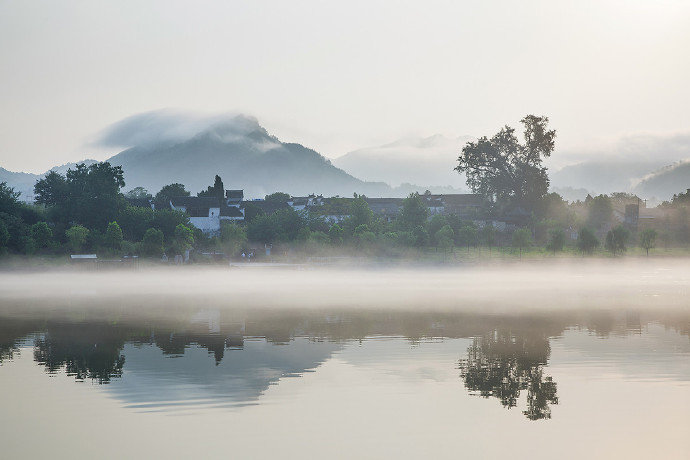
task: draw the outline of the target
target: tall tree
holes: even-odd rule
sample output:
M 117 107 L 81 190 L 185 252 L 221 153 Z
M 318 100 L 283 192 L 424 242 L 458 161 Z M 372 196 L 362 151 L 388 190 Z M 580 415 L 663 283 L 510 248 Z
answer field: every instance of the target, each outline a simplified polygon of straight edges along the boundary
M 591 254 L 600 244 L 599 240 L 596 237 L 594 232 L 590 229 L 586 227 L 582 227 L 579 232 L 577 242 L 577 247 L 581 250 L 583 254 Z
M 42 204 L 48 207 L 62 205 L 69 196 L 68 185 L 66 177 L 54 171 L 49 171 L 42 180 L 37 181 L 34 187 L 35 202 L 38 204 Z
M 623 253 L 626 249 L 626 245 L 629 238 L 629 233 L 627 229 L 621 225 L 618 225 L 607 233 L 606 237 L 605 244 L 606 249 L 610 251 L 614 256 L 618 253 Z
M 534 211 L 540 199 L 547 194 L 549 183 L 547 170 L 542 164 L 543 159 L 549 157 L 554 149 L 556 132 L 547 128 L 549 118 L 529 115 L 520 120 L 524 127 L 524 143 L 520 144 L 513 128 L 506 126 L 491 138 L 483 137 L 476 141 L 467 143 L 458 158 L 458 164 L 454 169 L 460 173 L 465 173 L 468 185 L 474 193 L 478 193 L 491 200 L 507 204 L 518 205 Z
M 121 166 L 112 166 L 108 161 L 89 165 L 79 164 L 73 169 L 69 169 L 64 177 L 57 173 L 52 172 L 37 182 L 34 188 L 37 203 L 46 205 L 57 210 L 53 215 L 67 222 L 80 223 L 88 227 L 104 229 L 109 222 L 116 217 L 119 211 L 125 205 L 120 189 L 125 185 L 123 172 Z
M 587 221 L 589 226 L 596 229 L 600 229 L 610 223 L 613 218 L 613 204 L 610 197 L 606 195 L 599 195 L 595 197 L 592 197 L 588 195 L 585 201 L 587 208 L 588 216 Z
M 646 250 L 646 255 L 649 256 L 649 250 L 655 247 L 656 244 L 657 232 L 655 229 L 646 229 L 640 233 L 640 246 Z
M 421 197 L 418 193 L 413 193 L 403 200 L 403 204 L 399 219 L 402 227 L 407 230 L 412 230 L 425 225 L 428 215 L 428 209 Z
M 213 186 L 207 187 L 207 190 L 199 192 L 197 195 L 199 197 L 216 197 L 220 200 L 223 200 L 225 193 L 224 185 L 219 175 L 216 175 L 215 177 Z

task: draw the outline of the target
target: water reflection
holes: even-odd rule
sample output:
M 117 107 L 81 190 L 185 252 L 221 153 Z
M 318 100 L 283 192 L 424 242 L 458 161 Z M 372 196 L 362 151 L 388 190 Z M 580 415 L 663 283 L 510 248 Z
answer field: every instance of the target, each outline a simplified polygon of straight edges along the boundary
M 398 337 L 406 340 L 399 352 L 406 353 L 430 340 L 458 340 L 457 359 L 460 381 L 468 393 L 498 399 L 504 408 L 519 407 L 524 396 L 524 416 L 530 420 L 551 419 L 553 406 L 559 403 L 558 384 L 548 371 L 553 343 L 569 333 L 602 338 L 644 335 L 650 324 L 662 324 L 673 336 L 689 334 L 690 316 L 686 312 L 657 310 L 653 312 L 636 310 L 537 312 L 520 315 L 493 315 L 463 312 L 352 310 L 284 310 L 175 307 L 173 316 L 169 309 L 126 305 L 106 306 L 73 305 L 36 308 L 19 304 L 4 308 L 0 313 L 0 365 L 16 358 L 18 350 L 32 350 L 34 362 L 50 374 L 65 373 L 77 380 L 107 385 L 107 391 L 130 407 L 156 409 L 185 405 L 235 406 L 255 403 L 268 388 L 286 378 L 299 377 L 314 370 L 349 346 L 360 346 L 375 337 Z
M 497 329 L 481 337 L 475 338 L 468 350 L 468 358 L 460 361 L 461 376 L 467 389 L 484 397 L 497 397 L 505 408 L 516 407 L 521 391 L 527 391 L 527 408 L 523 413 L 529 420 L 547 419 L 551 418 L 550 404 L 558 404 L 557 387 L 551 376 L 544 375 L 544 368 L 547 364 L 550 352 L 549 339 L 537 331 L 524 331 L 515 333 L 511 330 Z

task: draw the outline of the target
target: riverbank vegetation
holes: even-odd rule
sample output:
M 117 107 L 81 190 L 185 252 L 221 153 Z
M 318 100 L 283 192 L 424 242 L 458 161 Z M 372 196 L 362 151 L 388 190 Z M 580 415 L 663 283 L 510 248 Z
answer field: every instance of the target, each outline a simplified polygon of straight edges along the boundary
M 397 214 L 374 214 L 365 197 L 331 198 L 322 206 L 299 210 L 287 205 L 290 195 L 279 191 L 264 198 L 271 206 L 257 207 L 253 201 L 243 202 L 244 220 L 234 223 L 223 221 L 219 232 L 211 236 L 192 225 L 188 214 L 170 208 L 170 198 L 191 195 L 182 183 L 166 184 L 155 196 L 138 186 L 123 194 L 125 183 L 122 168 L 107 163 L 81 164 L 62 175 L 52 171 L 35 184 L 35 203 L 23 203 L 13 189 L 0 182 L 0 255 L 63 258 L 66 254 L 95 253 L 109 257 L 136 256 L 155 260 L 187 253 L 190 261 L 225 260 L 252 255 L 255 259 L 277 260 L 346 257 L 384 258 L 405 260 L 460 261 L 508 258 L 656 255 L 687 255 L 690 244 L 690 192 L 680 193 L 657 208 L 647 210 L 639 197 L 625 193 L 589 196 L 584 201 L 568 202 L 556 193 L 548 193 L 549 181 L 541 160 L 552 154 L 556 132 L 547 128 L 548 118 L 528 116 L 523 119 L 525 141 L 520 144 L 513 129 L 507 126 L 492 137 L 468 143 L 459 155 L 457 170 L 465 174 L 472 191 L 483 197 L 482 205 L 460 215 L 442 212 L 429 205 L 431 195 L 414 193 L 404 199 Z M 223 196 L 223 183 L 217 175 L 214 182 L 197 196 Z

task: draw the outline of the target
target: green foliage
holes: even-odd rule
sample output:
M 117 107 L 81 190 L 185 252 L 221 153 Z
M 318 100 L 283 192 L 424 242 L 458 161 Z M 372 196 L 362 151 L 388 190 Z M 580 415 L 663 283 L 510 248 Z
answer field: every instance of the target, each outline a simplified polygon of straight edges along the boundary
M 8 186 L 6 182 L 0 182 L 0 212 L 10 214 L 15 214 L 20 206 L 18 199 L 20 195 L 20 192 L 16 192 L 13 188 Z
M 417 247 L 423 247 L 429 245 L 429 236 L 428 232 L 424 226 L 419 225 L 413 229 L 411 233 L 412 239 L 412 244 Z
M 649 250 L 655 247 L 656 243 L 657 235 L 657 231 L 654 229 L 646 229 L 641 232 L 640 237 L 640 246 L 646 250 L 647 257 L 649 254 Z
M 221 229 L 220 242 L 224 252 L 229 256 L 235 256 L 247 243 L 247 233 L 244 228 L 236 224 L 230 224 L 223 222 L 221 225 Z
M 51 229 L 46 222 L 37 222 L 31 226 L 31 236 L 35 243 L 37 249 L 42 249 L 50 246 L 52 241 L 53 233 Z
M 277 239 L 278 231 L 276 220 L 274 215 L 261 214 L 255 217 L 249 224 L 247 228 L 247 234 L 250 241 L 257 241 L 265 244 L 274 242 Z
M 164 251 L 164 234 L 160 229 L 154 228 L 148 228 L 144 234 L 141 243 L 141 250 L 143 255 L 155 257 L 160 257 Z
M 578 236 L 577 244 L 578 249 L 584 254 L 591 254 L 600 244 L 593 231 L 587 227 L 584 227 L 580 229 Z
M 339 245 L 343 244 L 344 233 L 344 229 L 337 224 L 335 224 L 328 230 L 328 236 L 332 244 Z
M 159 210 L 170 209 L 170 198 L 177 197 L 190 196 L 190 192 L 186 190 L 184 185 L 179 183 L 172 183 L 174 184 L 165 185 L 156 195 L 154 199 L 154 204 L 156 209 Z
M 258 215 L 248 226 L 247 233 L 250 240 L 265 243 L 271 243 L 277 241 L 282 241 L 286 242 L 295 240 L 301 229 L 307 227 L 307 221 L 304 215 L 295 211 L 290 208 L 281 209 L 270 215 Z
M 117 217 L 117 222 L 121 227 L 123 232 L 123 236 L 126 240 L 133 241 L 140 241 L 143 237 L 145 230 L 152 226 L 153 219 L 156 212 L 149 207 L 125 206 L 120 212 Z
M 539 204 L 537 212 L 538 216 L 551 221 L 561 227 L 566 227 L 574 225 L 576 217 L 573 211 L 569 208 L 568 203 L 557 193 L 553 192 L 545 195 Z
M 614 256 L 618 253 L 623 253 L 626 249 L 626 245 L 630 235 L 627 229 L 621 225 L 618 225 L 607 233 L 606 237 L 605 244 L 606 249 L 610 251 Z
M 611 199 L 605 195 L 600 195 L 593 198 L 588 196 L 585 202 L 587 206 L 588 215 L 587 224 L 593 228 L 599 229 L 611 222 L 613 218 L 613 205 Z
M 161 210 L 156 210 L 150 223 L 150 226 L 160 229 L 164 234 L 166 241 L 171 241 L 174 237 L 176 227 L 181 224 L 190 227 L 189 218 L 184 212 L 168 209 L 163 209 Z
M 349 226 L 354 229 L 362 225 L 371 226 L 373 218 L 373 213 L 364 197 L 358 196 L 351 201 L 350 206 L 350 219 Z
M 174 236 L 173 246 L 176 252 L 180 254 L 184 253 L 186 250 L 191 249 L 194 243 L 194 233 L 190 228 L 183 224 L 178 224 L 175 229 Z
M 470 246 L 473 246 L 477 244 L 478 237 L 478 233 L 476 227 L 470 224 L 465 224 L 457 231 L 457 241 L 458 245 L 462 246 L 466 246 L 469 251 Z
M 448 220 L 444 215 L 437 214 L 432 217 L 427 226 L 430 235 L 435 235 L 443 227 L 449 224 Z
M 71 250 L 75 253 L 79 253 L 82 249 L 86 243 L 90 232 L 86 227 L 77 224 L 67 229 L 65 233 L 69 243 Z
M 34 187 L 35 202 L 49 207 L 65 206 L 70 194 L 69 187 L 66 177 L 54 171 L 49 171 L 45 177 L 37 182 Z
M 289 201 L 291 197 L 288 193 L 280 192 L 275 192 L 273 193 L 265 196 L 265 201 L 267 202 L 279 204 L 284 204 L 288 202 L 286 201 Z
M 296 239 L 299 231 L 306 226 L 307 223 L 304 214 L 296 211 L 291 208 L 277 210 L 273 215 L 274 219 L 274 224 L 276 228 L 277 238 L 280 241 L 291 241 Z
M 491 200 L 518 205 L 534 210 L 540 200 L 548 191 L 549 181 L 546 168 L 542 164 L 543 159 L 549 157 L 554 150 L 556 131 L 547 129 L 548 118 L 529 115 L 520 120 L 524 127 L 525 144 L 520 144 L 513 128 L 506 126 L 491 138 L 483 137 L 477 141 L 467 143 L 458 159 L 458 164 L 454 169 L 466 175 L 468 185 L 474 193 L 478 193 Z
M 548 250 L 553 251 L 554 255 L 558 251 L 562 251 L 565 245 L 565 241 L 566 237 L 565 233 L 561 228 L 552 229 L 549 233 L 549 240 L 546 247 Z
M 257 217 L 261 215 L 265 215 L 264 211 L 255 203 L 251 202 L 244 203 L 244 209 L 245 213 L 244 214 L 245 218 L 244 220 L 246 224 L 250 224 Z
M 154 198 L 144 187 L 138 186 L 127 192 L 125 195 L 126 198 L 140 200 L 150 200 Z
M 453 247 L 453 245 L 455 234 L 453 230 L 449 225 L 445 225 L 438 230 L 434 235 L 434 239 L 437 247 L 444 249 L 449 249 Z
M 90 228 L 105 228 L 110 219 L 115 218 L 121 208 L 125 205 L 120 190 L 125 184 L 122 168 L 118 166 L 113 166 L 106 162 L 86 166 L 84 163 L 76 165 L 75 169 L 69 169 L 64 177 L 53 172 L 37 182 L 34 188 L 36 202 L 54 208 L 58 211 L 54 216 L 60 216 L 64 222 L 78 222 Z
M 10 238 L 10 234 L 8 229 L 4 221 L 0 219 L 0 254 L 2 254 L 6 249 Z
M 496 244 L 496 230 L 492 223 L 487 223 L 481 228 L 480 233 L 480 238 L 481 242 L 490 248 Z
M 425 224 L 428 216 L 428 209 L 421 197 L 418 193 L 412 193 L 405 199 L 403 201 L 402 209 L 399 217 L 399 221 L 403 229 L 417 231 L 416 228 Z
M 214 185 L 207 187 L 207 190 L 199 192 L 197 195 L 199 197 L 216 197 L 220 200 L 223 200 L 225 197 L 225 189 L 222 180 L 219 175 L 216 175 L 214 179 Z
M 520 252 L 520 258 L 523 248 L 529 247 L 532 243 L 532 235 L 530 230 L 526 228 L 519 228 L 513 232 L 512 239 L 512 246 L 515 248 L 519 248 Z
M 104 242 L 107 248 L 111 249 L 116 251 L 121 249 L 123 238 L 123 234 L 119 224 L 115 221 L 108 224 L 105 234 Z
M 356 242 L 359 247 L 368 247 L 372 245 L 376 239 L 376 235 L 372 232 L 366 224 L 361 224 L 356 227 L 353 233 L 354 238 Z

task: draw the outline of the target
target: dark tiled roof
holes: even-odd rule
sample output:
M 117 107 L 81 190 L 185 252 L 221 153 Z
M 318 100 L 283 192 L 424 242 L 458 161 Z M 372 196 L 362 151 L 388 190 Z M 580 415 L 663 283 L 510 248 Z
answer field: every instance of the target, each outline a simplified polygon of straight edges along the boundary
M 186 212 L 192 217 L 208 217 L 210 208 L 220 208 L 220 203 L 218 197 L 174 197 L 170 200 L 175 207 L 185 206 Z
M 376 214 L 391 215 L 395 215 L 399 213 L 402 206 L 403 200 L 402 198 L 366 198 L 366 201 L 372 211 Z
M 482 202 L 482 198 L 481 195 L 475 194 L 447 194 L 433 195 L 433 194 L 428 196 L 429 198 L 434 199 L 438 199 L 444 202 L 446 206 L 456 207 L 463 206 L 481 206 Z
M 228 206 L 225 205 L 221 207 L 221 209 L 220 216 L 231 217 L 243 217 L 243 215 L 240 209 L 234 206 Z
M 243 190 L 226 190 L 226 198 L 232 200 L 243 200 L 244 195 Z
M 261 200 L 259 201 L 244 201 L 242 206 L 246 209 L 249 205 L 250 206 L 257 208 L 264 212 L 266 214 L 271 214 L 281 209 L 289 208 L 289 204 L 288 206 L 287 203 L 275 202 Z

